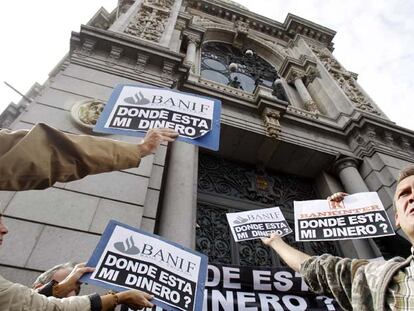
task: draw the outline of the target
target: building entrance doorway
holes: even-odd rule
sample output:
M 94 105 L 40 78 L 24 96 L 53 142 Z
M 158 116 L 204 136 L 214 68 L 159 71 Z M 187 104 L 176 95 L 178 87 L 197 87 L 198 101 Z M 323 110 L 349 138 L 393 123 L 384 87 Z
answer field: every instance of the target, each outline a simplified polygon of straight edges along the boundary
M 275 206 L 279 206 L 292 229 L 294 229 L 293 200 L 309 200 L 318 198 L 312 183 L 312 180 L 282 173 L 269 172 L 262 168 L 256 168 L 251 166 L 230 161 L 217 157 L 200 153 L 199 158 L 197 215 L 196 244 L 196 249 L 209 257 L 209 261 L 213 263 L 232 264 L 246 266 L 274 266 L 285 265 L 283 261 L 272 251 L 258 240 L 235 243 L 230 231 L 225 214 L 231 212 L 250 210 Z M 290 234 L 284 238 L 291 245 L 311 255 L 317 255 L 327 253 L 340 256 L 341 252 L 336 242 L 312 242 L 300 243 L 294 241 L 294 234 Z

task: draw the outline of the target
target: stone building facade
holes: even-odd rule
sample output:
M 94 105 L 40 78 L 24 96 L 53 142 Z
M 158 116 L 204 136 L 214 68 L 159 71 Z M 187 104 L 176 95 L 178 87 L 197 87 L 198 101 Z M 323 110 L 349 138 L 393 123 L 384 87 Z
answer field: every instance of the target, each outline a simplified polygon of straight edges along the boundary
M 212 262 L 246 265 L 278 265 L 283 263 L 258 242 L 233 243 L 225 219 L 225 212 L 280 206 L 289 221 L 293 221 L 293 200 L 324 198 L 331 193 L 344 190 L 348 192 L 377 191 L 392 220 L 392 198 L 397 173 L 402 167 L 412 164 L 414 133 L 397 125 L 386 116 L 358 83 L 356 74 L 343 67 L 333 54 L 334 31 L 320 25 L 290 14 L 281 23 L 259 15 L 232 1 L 206 0 L 122 0 L 112 13 L 101 8 L 79 32 L 72 33 L 69 52 L 56 67 L 29 106 L 9 126 L 13 129 L 29 129 L 38 122 L 44 122 L 69 133 L 89 134 L 103 104 L 109 97 L 114 86 L 120 83 L 140 83 L 214 97 L 223 101 L 220 151 L 213 152 L 180 142 L 162 146 L 155 155 L 145 158 L 139 168 L 91 176 L 75 182 L 59 183 L 45 191 L 0 192 L 1 209 L 11 232 L 0 251 L 0 273 L 11 280 L 29 284 L 38 273 L 58 263 L 69 260 L 84 261 L 90 256 L 108 220 L 114 219 L 160 235 L 206 253 Z M 386 239 L 320 243 L 296 243 L 288 236 L 290 243 L 313 254 L 328 252 L 353 257 L 386 257 L 409 250 L 404 239 L 398 236 Z M 107 136 L 114 139 L 137 142 L 141 139 L 124 136 Z

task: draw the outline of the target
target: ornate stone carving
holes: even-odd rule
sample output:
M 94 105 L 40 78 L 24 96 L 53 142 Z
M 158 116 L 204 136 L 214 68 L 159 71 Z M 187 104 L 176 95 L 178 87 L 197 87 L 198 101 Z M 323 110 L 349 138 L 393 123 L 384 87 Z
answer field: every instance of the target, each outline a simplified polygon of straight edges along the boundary
M 81 57 L 86 57 L 90 56 L 92 52 L 96 45 L 97 41 L 92 39 L 86 38 L 83 43 L 81 47 L 81 48 L 76 51 L 79 55 Z
M 315 68 L 311 67 L 307 72 L 304 78 L 304 83 L 307 88 L 309 84 L 313 82 L 316 78 L 320 78 L 320 72 Z
M 377 137 L 375 129 L 373 126 L 368 126 L 366 130 L 366 134 L 369 138 L 371 141 L 376 139 Z
M 141 52 L 138 52 L 137 55 L 137 59 L 135 67 L 135 71 L 138 73 L 140 73 L 144 71 L 149 59 L 149 55 L 145 54 Z
M 356 81 L 356 74 L 351 72 L 346 71 L 340 64 L 332 55 L 330 51 L 326 48 L 320 49 L 314 46 L 311 46 L 312 50 L 317 57 L 336 81 L 345 94 L 350 100 L 356 108 L 369 113 L 380 115 L 380 112 L 375 108 L 373 104 L 365 95 L 357 84 Z
M 173 80 L 173 72 L 175 64 L 172 62 L 164 60 L 163 65 L 162 71 L 161 78 L 163 81 L 169 81 Z
M 267 135 L 273 138 L 277 138 L 279 135 L 281 131 L 281 127 L 279 121 L 280 117 L 280 113 L 270 108 L 266 107 L 263 111 L 262 116 L 265 128 L 266 128 Z
M 312 113 L 318 113 L 320 112 L 318 107 L 316 103 L 312 100 L 309 100 L 304 103 L 304 105 L 306 110 Z
M 405 151 L 409 151 L 409 150 L 411 146 L 410 142 L 407 137 L 401 137 L 401 148 Z
M 96 99 L 90 99 L 84 101 L 78 102 L 73 105 L 71 109 L 71 114 L 72 118 L 76 123 L 82 127 L 90 130 L 94 127 L 98 119 L 104 108 L 105 104 L 104 102 Z
M 318 119 L 318 114 L 315 114 L 300 108 L 290 105 L 287 107 L 287 111 L 301 116 L 304 117 L 311 119 Z
M 175 29 L 179 30 L 180 31 L 184 31 L 182 30 L 186 29 L 187 25 L 187 21 L 179 18 L 179 20 L 178 18 L 175 25 Z
M 306 75 L 305 72 L 302 71 L 297 69 L 290 70 L 286 78 L 287 82 L 291 84 L 294 84 L 295 80 L 300 79 L 302 80 Z
M 145 0 L 142 4 L 140 9 L 136 16 L 134 17 L 124 31 L 126 33 L 135 36 L 139 38 L 145 39 L 150 41 L 159 42 L 165 29 L 167 23 L 171 13 L 172 5 L 174 4 L 174 0 Z
M 194 44 L 197 48 L 200 44 L 201 40 L 200 36 L 196 34 L 186 33 L 185 32 L 186 39 L 187 37 L 188 42 Z
M 273 92 L 271 93 L 279 99 L 285 101 L 289 102 L 288 97 L 287 99 L 286 91 L 280 78 L 277 78 L 272 85 Z
M 391 132 L 386 131 L 384 134 L 384 138 L 385 142 L 391 146 L 395 145 L 394 144 L 394 138 Z
M 123 48 L 116 46 L 112 46 L 108 58 L 106 62 L 107 65 L 112 66 L 116 64 L 119 60 L 123 51 Z
M 249 24 L 240 20 L 236 20 L 238 21 L 235 21 L 235 28 L 238 33 L 246 34 L 248 33 L 250 28 Z
M 215 24 L 217 23 L 207 18 L 196 15 L 195 15 L 192 20 L 192 23 L 197 25 L 201 25 L 202 26 L 208 24 Z
M 343 73 L 337 72 L 331 72 L 331 74 L 341 88 L 354 105 L 357 108 L 367 112 L 379 115 L 379 112 L 366 97 L 359 88 L 356 84 L 356 81 L 349 75 Z

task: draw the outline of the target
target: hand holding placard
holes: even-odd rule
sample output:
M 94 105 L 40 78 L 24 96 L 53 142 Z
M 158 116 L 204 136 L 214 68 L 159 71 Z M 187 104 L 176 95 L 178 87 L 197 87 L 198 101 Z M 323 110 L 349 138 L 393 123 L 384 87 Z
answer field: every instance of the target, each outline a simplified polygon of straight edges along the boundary
M 163 128 L 157 129 L 150 129 L 146 134 L 143 140 L 139 146 L 142 157 L 149 155 L 155 152 L 159 145 L 163 142 L 172 142 L 178 137 L 178 133 L 171 129 Z

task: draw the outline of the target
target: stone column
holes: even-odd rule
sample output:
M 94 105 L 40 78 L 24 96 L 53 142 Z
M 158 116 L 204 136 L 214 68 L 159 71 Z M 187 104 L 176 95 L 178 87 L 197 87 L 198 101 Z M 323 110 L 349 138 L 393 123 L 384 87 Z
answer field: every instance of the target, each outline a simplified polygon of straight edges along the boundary
M 184 64 L 189 67 L 191 71 L 193 71 L 196 61 L 196 55 L 197 48 L 200 42 L 200 40 L 199 36 L 193 34 L 185 33 L 184 34 L 188 40 L 187 50 L 186 52 L 186 56 L 184 60 Z
M 310 112 L 318 113 L 320 111 L 319 110 L 316 104 L 313 100 L 302 79 L 305 76 L 293 71 L 291 79 L 292 83 L 293 82 L 298 93 L 304 104 L 306 110 Z
M 358 163 L 355 159 L 348 157 L 336 161 L 335 168 L 338 175 L 347 193 L 351 194 L 361 192 L 369 192 L 369 190 L 361 176 L 357 168 Z M 354 246 L 359 257 L 360 258 L 366 258 L 366 259 L 379 257 L 380 255 L 375 252 L 376 245 L 368 239 L 361 239 L 359 240 L 352 240 Z
M 186 247 L 195 248 L 195 234 L 196 218 L 197 196 L 198 162 L 198 147 L 193 145 L 181 142 L 174 142 L 171 147 L 163 199 L 159 227 L 159 234 L 168 239 L 176 242 Z

